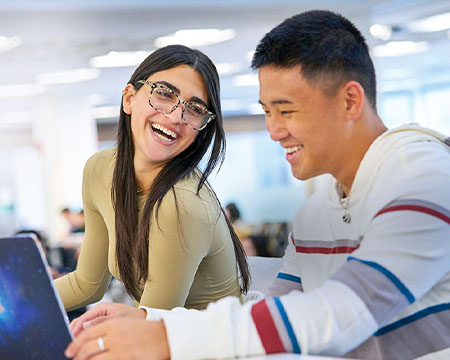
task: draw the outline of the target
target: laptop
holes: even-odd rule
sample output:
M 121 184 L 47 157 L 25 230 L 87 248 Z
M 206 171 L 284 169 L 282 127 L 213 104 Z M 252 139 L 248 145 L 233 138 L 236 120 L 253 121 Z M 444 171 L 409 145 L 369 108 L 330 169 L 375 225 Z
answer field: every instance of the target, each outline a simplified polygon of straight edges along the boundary
M 65 310 L 53 283 L 49 268 L 40 244 L 30 235 L 9 238 L 0 238 L 0 360 L 59 360 L 67 359 L 64 355 L 64 350 L 72 339 Z

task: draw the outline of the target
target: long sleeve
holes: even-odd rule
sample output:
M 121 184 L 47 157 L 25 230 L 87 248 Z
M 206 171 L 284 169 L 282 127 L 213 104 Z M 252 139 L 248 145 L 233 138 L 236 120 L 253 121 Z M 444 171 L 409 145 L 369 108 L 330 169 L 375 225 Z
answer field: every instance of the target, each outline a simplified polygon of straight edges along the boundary
M 76 270 L 55 280 L 56 287 L 60 295 L 66 310 L 72 310 L 100 300 L 103 296 L 108 286 L 111 276 L 108 270 L 108 232 L 103 217 L 93 202 L 92 195 L 93 188 L 96 192 L 98 187 L 98 178 L 94 173 L 97 163 L 93 157 L 86 164 L 83 175 L 83 187 L 82 191 L 84 212 L 85 216 L 85 233 Z

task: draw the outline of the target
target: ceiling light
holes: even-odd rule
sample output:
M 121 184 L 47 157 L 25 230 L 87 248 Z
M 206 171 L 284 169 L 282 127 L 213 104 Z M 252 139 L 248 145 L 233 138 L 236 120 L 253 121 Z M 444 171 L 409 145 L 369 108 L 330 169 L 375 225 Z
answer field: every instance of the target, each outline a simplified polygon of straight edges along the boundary
M 372 36 L 376 39 L 387 40 L 391 37 L 392 31 L 392 30 L 391 26 L 377 24 L 373 24 L 370 28 L 369 30 Z
M 98 68 L 116 67 L 135 66 L 139 65 L 140 63 L 152 53 L 152 51 L 132 51 L 128 52 L 124 51 L 122 52 L 116 51 L 112 51 L 107 54 L 91 58 L 90 63 L 91 66 Z
M 383 45 L 378 45 L 373 48 L 373 52 L 374 56 L 379 57 L 391 57 L 408 55 L 426 51 L 428 48 L 428 43 L 424 41 L 419 42 L 409 41 L 393 41 Z
M 103 95 L 99 94 L 92 94 L 88 96 L 88 101 L 91 106 L 99 106 L 104 105 L 107 101 L 107 97 Z
M 240 63 L 236 62 L 234 63 L 222 63 L 216 64 L 217 72 L 218 70 L 219 75 L 227 75 L 231 74 L 236 73 L 242 70 L 243 66 Z
M 232 39 L 236 36 L 236 31 L 233 29 L 227 29 L 223 30 L 215 29 L 193 29 L 189 30 L 180 30 L 174 33 L 167 36 L 159 37 L 155 40 L 155 46 L 159 48 L 169 45 L 180 44 L 191 47 L 195 47 L 211 45 Z
M 259 85 L 258 76 L 257 74 L 246 74 L 242 75 L 238 75 L 234 77 L 233 78 L 233 84 L 236 86 L 257 86 Z
M 31 84 L 16 84 L 4 85 L 0 86 L 0 97 L 10 97 L 31 96 L 40 94 L 44 92 L 44 88 L 37 84 L 29 83 Z
M 385 69 L 379 73 L 381 81 L 382 80 L 402 80 L 407 78 L 413 74 L 413 70 L 406 68 L 394 68 L 390 69 Z
M 252 51 L 247 51 L 245 55 L 246 60 L 249 62 L 251 62 L 253 59 L 253 55 L 254 57 L 255 50 L 250 50 Z
M 48 85 L 56 84 L 73 83 L 91 80 L 96 78 L 100 76 L 100 71 L 95 68 L 83 68 L 79 69 L 70 71 L 49 73 L 41 74 L 36 77 L 36 81 L 41 84 Z
M 411 32 L 432 32 L 450 29 L 450 12 L 446 12 L 448 13 L 444 13 L 429 17 L 413 21 L 408 24 L 407 27 Z
M 5 52 L 21 45 L 22 43 L 22 39 L 18 36 L 8 37 L 4 36 L 0 36 L 0 53 L 4 53 Z

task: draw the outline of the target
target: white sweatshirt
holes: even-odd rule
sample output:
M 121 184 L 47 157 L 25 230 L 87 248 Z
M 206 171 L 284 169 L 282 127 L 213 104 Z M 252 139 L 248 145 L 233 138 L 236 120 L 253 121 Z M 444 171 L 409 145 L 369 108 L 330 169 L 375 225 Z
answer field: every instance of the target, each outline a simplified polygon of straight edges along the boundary
M 347 200 L 347 210 L 351 216 L 351 223 L 341 220 L 345 212 L 339 201 L 335 180 L 331 178 L 328 184 L 320 189 L 302 205 L 295 216 L 292 232 L 282 268 L 272 288 L 272 292 L 289 294 L 240 304 L 238 299 L 226 298 L 209 305 L 206 311 L 189 311 L 181 308 L 165 312 L 148 309 L 148 319 L 163 318 L 167 331 L 172 359 L 193 359 L 222 358 L 283 352 L 330 355 L 370 359 L 411 359 L 432 354 L 433 358 L 450 358 L 450 139 L 418 126 L 410 125 L 388 131 L 375 140 L 362 160 Z

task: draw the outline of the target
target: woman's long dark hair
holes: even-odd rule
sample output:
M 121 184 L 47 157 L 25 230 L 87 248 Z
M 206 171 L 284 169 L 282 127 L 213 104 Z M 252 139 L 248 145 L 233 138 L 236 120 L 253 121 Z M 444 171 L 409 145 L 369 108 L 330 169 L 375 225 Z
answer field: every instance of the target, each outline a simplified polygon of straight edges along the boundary
M 137 196 L 138 189 L 135 176 L 134 161 L 134 147 L 131 126 L 131 116 L 125 113 L 121 104 L 117 138 L 116 161 L 113 175 L 111 195 L 115 213 L 116 253 L 119 272 L 127 292 L 139 301 L 141 296 L 139 289 L 140 282 L 147 280 L 148 274 L 149 225 L 154 210 L 157 217 L 159 207 L 164 197 L 175 184 L 193 172 L 213 141 L 211 152 L 206 166 L 199 181 L 197 195 L 215 167 L 223 162 L 226 145 L 221 112 L 219 76 L 214 65 L 208 57 L 200 51 L 179 45 L 172 45 L 157 50 L 150 55 L 140 64 L 131 77 L 128 83 L 133 85 L 137 91 L 142 85 L 136 82 L 147 78 L 157 72 L 173 68 L 180 65 L 187 65 L 200 74 L 205 84 L 209 99 L 209 108 L 217 117 L 199 132 L 194 142 L 185 150 L 167 163 L 156 177 L 150 189 L 140 222 L 138 221 Z M 245 254 L 241 244 L 222 208 L 232 239 L 236 258 L 242 279 L 241 289 L 244 293 L 248 290 L 249 278 L 249 272 Z

